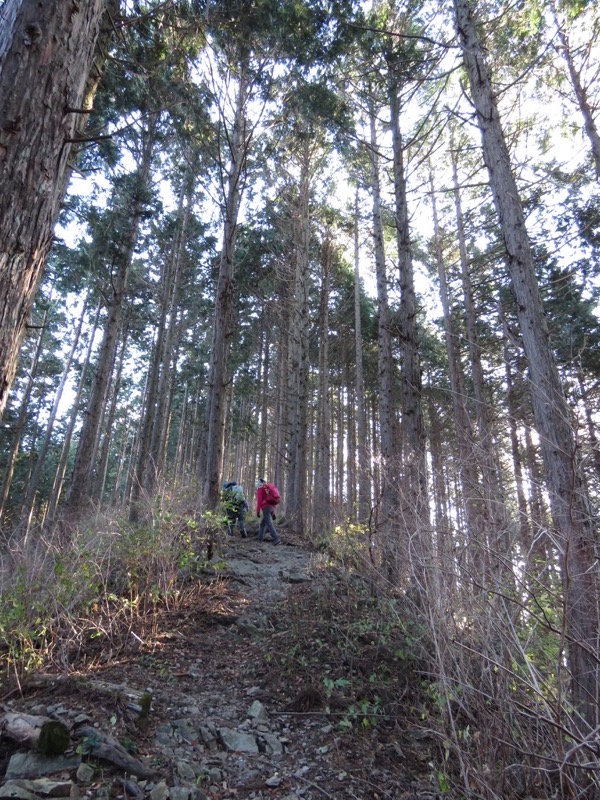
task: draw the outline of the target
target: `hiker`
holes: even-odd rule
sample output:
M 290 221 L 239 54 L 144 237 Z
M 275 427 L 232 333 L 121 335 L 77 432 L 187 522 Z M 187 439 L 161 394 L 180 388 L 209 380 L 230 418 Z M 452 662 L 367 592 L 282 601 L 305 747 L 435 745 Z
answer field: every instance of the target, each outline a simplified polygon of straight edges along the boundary
M 221 498 L 227 517 L 227 523 L 228 535 L 233 536 L 235 532 L 236 522 L 239 526 L 241 538 L 247 538 L 247 532 L 245 526 L 245 513 L 250 509 L 245 498 L 243 488 L 235 481 L 224 482 Z
M 278 545 L 281 541 L 273 522 L 275 515 L 275 509 L 280 501 L 280 495 L 279 491 L 275 485 L 271 483 L 267 483 L 263 478 L 259 478 L 257 492 L 257 503 L 256 512 L 258 518 L 262 513 L 257 540 L 260 542 L 264 541 L 265 530 L 269 532 L 273 544 Z

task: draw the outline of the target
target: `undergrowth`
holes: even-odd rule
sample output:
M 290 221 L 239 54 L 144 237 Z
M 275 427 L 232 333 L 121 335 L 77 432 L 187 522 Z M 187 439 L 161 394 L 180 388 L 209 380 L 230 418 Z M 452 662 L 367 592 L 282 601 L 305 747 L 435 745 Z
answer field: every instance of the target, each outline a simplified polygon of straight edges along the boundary
M 445 565 L 426 553 L 418 563 L 413 553 L 397 551 L 396 560 L 410 575 L 404 591 L 389 583 L 384 561 L 366 529 L 346 525 L 314 543 L 329 574 L 316 593 L 308 589 L 296 596 L 296 605 L 288 607 L 289 626 L 274 650 L 271 678 L 278 680 L 292 713 L 326 713 L 340 734 L 353 741 L 365 739 L 366 758 L 393 744 L 400 748 L 402 765 L 426 770 L 433 789 L 456 797 L 513 800 L 541 798 L 597 798 L 600 794 L 596 767 L 597 733 L 586 729 L 576 711 L 569 705 L 559 607 L 552 615 L 545 612 L 544 586 L 508 583 L 500 597 L 495 583 L 489 591 L 482 590 L 482 577 L 465 569 L 460 573 L 461 593 Z
M 43 667 L 66 671 L 80 660 L 108 659 L 132 637 L 140 639 L 153 633 L 160 610 L 176 608 L 194 588 L 188 579 L 205 565 L 208 541 L 215 543 L 218 533 L 199 524 L 192 514 L 164 513 L 150 524 L 131 524 L 117 515 L 96 517 L 80 527 L 58 527 L 28 538 L 27 542 L 11 542 L 0 556 L 0 686 L 4 692 L 20 684 L 30 673 Z
M 558 611 L 556 619 L 541 611 L 544 595 L 538 590 L 531 597 L 513 586 L 502 593 L 487 591 L 463 569 L 461 593 L 434 560 L 422 561 L 407 591 L 392 587 L 381 575 L 381 559 L 367 530 L 349 525 L 314 543 L 323 571 L 314 584 L 296 587 L 284 619 L 264 648 L 271 686 L 281 695 L 282 704 L 290 714 L 324 714 L 348 747 L 357 748 L 364 770 L 376 762 L 428 780 L 433 791 L 455 797 L 512 800 L 555 797 L 596 798 L 597 734 L 580 733 L 561 675 L 565 672 Z M 43 666 L 64 671 L 110 659 L 131 642 L 153 635 L 161 611 L 182 608 L 201 584 L 189 578 L 204 567 L 208 551 L 217 550 L 224 531 L 218 514 L 199 519 L 180 511 L 163 511 L 151 524 L 132 525 L 117 516 L 99 517 L 78 528 L 59 528 L 8 547 L 0 558 L 0 675 L 4 692 Z M 409 554 L 399 554 L 398 563 L 409 564 Z
M 361 770 L 371 766 L 397 768 L 401 762 L 404 779 L 427 780 L 436 792 L 445 784 L 434 766 L 442 756 L 438 741 L 428 728 L 434 702 L 422 652 L 424 631 L 411 619 L 399 612 L 399 600 L 373 594 L 370 581 L 348 571 L 329 568 L 318 580 L 317 588 L 311 585 L 294 590 L 293 601 L 286 605 L 285 630 L 277 632 L 265 658 L 270 685 L 276 690 L 287 713 L 324 715 L 340 738 L 360 752 Z

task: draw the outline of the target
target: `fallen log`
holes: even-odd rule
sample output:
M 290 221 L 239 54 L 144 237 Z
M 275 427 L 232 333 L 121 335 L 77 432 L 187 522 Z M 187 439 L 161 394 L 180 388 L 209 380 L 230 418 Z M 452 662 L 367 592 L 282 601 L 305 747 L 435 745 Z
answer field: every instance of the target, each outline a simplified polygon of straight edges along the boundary
M 81 741 L 79 749 L 83 755 L 87 755 L 94 758 L 107 761 L 118 767 L 127 773 L 142 779 L 149 779 L 154 776 L 154 772 L 140 761 L 129 754 L 125 748 L 112 736 L 102 733 L 96 728 L 89 726 L 80 726 L 75 729 L 73 736 Z
M 43 688 L 68 683 L 103 696 L 108 696 L 121 703 L 129 710 L 136 714 L 141 718 L 147 717 L 150 713 L 152 702 L 152 694 L 150 690 L 138 690 L 130 687 L 125 684 L 114 684 L 104 681 L 64 675 L 39 673 L 29 677 L 26 684 L 26 688 Z
M 110 697 L 124 704 L 127 709 L 139 715 L 140 719 L 149 715 L 151 709 L 152 699 L 152 693 L 148 690 L 141 691 L 132 688 L 124 684 L 114 684 L 103 681 L 95 680 L 88 680 L 76 679 L 77 685 L 82 686 L 88 690 L 97 692 L 99 694 Z
M 0 719 L 0 734 L 17 742 L 46 756 L 62 755 L 70 744 L 70 733 L 68 727 L 62 722 L 43 716 L 35 716 L 22 713 L 7 712 Z

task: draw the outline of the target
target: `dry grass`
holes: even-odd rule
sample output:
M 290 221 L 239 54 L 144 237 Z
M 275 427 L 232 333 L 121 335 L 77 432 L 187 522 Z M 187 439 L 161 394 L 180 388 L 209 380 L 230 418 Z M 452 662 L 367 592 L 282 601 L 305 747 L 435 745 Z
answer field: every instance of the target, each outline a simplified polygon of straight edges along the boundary
M 192 516 L 171 511 L 153 525 L 131 525 L 118 515 L 97 515 L 81 525 L 60 523 L 50 531 L 40 531 L 24 540 L 10 542 L 0 558 L 0 665 L 3 690 L 9 691 L 23 682 L 31 672 L 47 666 L 67 673 L 76 664 L 97 659 L 109 660 L 133 639 L 144 640 L 155 633 L 157 616 L 165 611 L 181 608 L 190 602 L 190 596 L 201 591 L 186 579 L 203 566 L 208 534 L 200 531 Z
M 419 693 L 410 700 L 421 711 L 420 727 L 437 745 L 440 788 L 450 790 L 460 796 L 500 800 L 524 798 L 591 798 L 599 796 L 597 731 L 588 731 L 569 702 L 568 675 L 562 619 L 562 598 L 551 570 L 533 575 L 508 563 L 503 552 L 490 552 L 489 545 L 471 541 L 468 552 L 447 555 L 448 551 L 428 530 L 403 545 L 399 542 L 398 527 L 390 526 L 397 539 L 383 542 L 380 534 L 333 536 L 322 549 L 330 563 L 343 563 L 350 573 L 361 573 L 368 596 L 377 600 L 378 610 L 372 612 L 372 620 L 383 614 L 388 625 L 406 636 L 405 648 L 410 654 L 410 689 Z M 362 645 L 366 659 L 372 657 L 373 648 L 382 652 L 387 645 L 380 626 L 372 623 L 373 642 L 354 636 L 355 645 Z M 395 684 L 400 698 L 406 685 L 406 665 L 395 664 Z M 386 700 L 384 716 L 397 717 L 396 708 Z M 392 576 L 389 564 L 399 565 L 397 574 Z

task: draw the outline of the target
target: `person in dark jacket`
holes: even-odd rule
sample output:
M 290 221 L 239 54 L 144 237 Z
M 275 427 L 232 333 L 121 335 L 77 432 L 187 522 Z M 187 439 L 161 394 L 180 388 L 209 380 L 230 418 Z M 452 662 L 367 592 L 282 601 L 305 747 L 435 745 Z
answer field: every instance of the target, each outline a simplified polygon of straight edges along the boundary
M 259 478 L 257 492 L 257 499 L 256 512 L 258 517 L 262 516 L 257 539 L 260 542 L 264 541 L 265 531 L 269 532 L 273 544 L 277 546 L 280 542 L 280 538 L 273 522 L 275 518 L 275 508 L 279 500 L 279 493 L 274 494 L 269 484 L 263 478 Z

